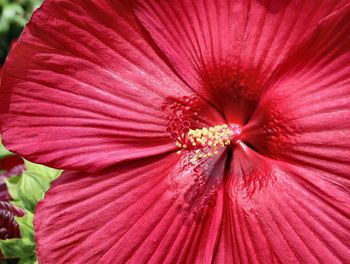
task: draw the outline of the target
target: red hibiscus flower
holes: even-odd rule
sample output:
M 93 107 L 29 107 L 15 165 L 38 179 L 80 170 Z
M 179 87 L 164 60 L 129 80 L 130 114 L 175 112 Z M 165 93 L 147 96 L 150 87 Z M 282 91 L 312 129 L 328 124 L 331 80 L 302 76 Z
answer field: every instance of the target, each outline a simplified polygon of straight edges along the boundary
M 67 170 L 54 184 L 36 210 L 35 225 L 39 263 L 342 263 L 350 260 L 349 184 L 350 167 L 350 7 L 346 1 L 322 0 L 309 1 L 295 0 L 219 0 L 215 1 L 171 0 L 110 1 L 104 0 L 54 0 L 46 2 L 34 15 L 5 66 L 1 92 L 1 129 L 5 145 L 11 150 L 35 162 Z
M 20 233 L 19 226 L 15 219 L 15 216 L 24 216 L 25 212 L 21 209 L 17 208 L 8 202 L 6 201 L 0 201 L 0 238 L 1 240 L 5 239 L 16 238 L 20 237 Z M 0 254 L 0 259 L 2 258 L 1 255 L 1 251 Z

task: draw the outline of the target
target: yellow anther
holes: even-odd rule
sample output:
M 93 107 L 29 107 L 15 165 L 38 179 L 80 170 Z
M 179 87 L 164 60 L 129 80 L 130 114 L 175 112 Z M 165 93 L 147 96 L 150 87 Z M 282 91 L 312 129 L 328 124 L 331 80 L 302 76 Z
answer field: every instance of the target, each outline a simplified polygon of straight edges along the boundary
M 197 129 L 190 129 L 187 133 L 182 135 L 177 138 L 176 146 L 184 150 L 193 151 L 195 155 L 191 156 L 191 161 L 198 161 L 205 158 L 214 156 L 218 154 L 220 149 L 233 144 L 230 142 L 236 142 L 240 135 L 240 129 L 238 125 L 230 125 L 224 124 L 207 128 Z M 176 153 L 181 154 L 181 149 Z

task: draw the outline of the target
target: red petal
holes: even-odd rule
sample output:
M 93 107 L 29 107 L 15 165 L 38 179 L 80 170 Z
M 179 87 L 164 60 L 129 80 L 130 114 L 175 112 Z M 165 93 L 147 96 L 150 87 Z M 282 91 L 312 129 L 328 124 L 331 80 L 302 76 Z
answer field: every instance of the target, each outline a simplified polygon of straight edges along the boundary
M 23 159 L 21 157 L 14 155 L 10 156 L 8 156 L 4 158 L 0 159 L 0 170 L 6 170 L 4 171 L 10 170 L 15 167 L 20 165 L 23 164 Z
M 0 210 L 7 212 L 12 215 L 15 216 L 21 217 L 25 215 L 25 211 L 23 209 L 15 207 L 15 206 L 10 203 L 6 201 L 0 201 Z
M 200 189 L 193 170 L 182 163 L 181 156 L 174 154 L 167 157 L 134 162 L 120 166 L 112 171 L 95 175 L 83 175 L 79 172 L 65 172 L 54 184 L 44 199 L 37 207 L 35 217 L 35 227 L 39 261 L 43 263 L 109 263 L 168 263 L 209 263 L 214 253 L 218 231 L 220 227 L 222 212 L 222 192 L 219 186 L 217 194 L 213 194 L 210 204 L 208 199 L 209 192 L 206 188 Z M 224 164 L 224 160 L 218 159 L 209 174 L 215 178 L 206 178 L 211 181 L 222 179 Z
M 264 96 L 255 114 L 243 133 L 245 133 L 247 140 L 261 152 L 270 156 L 300 165 L 312 167 L 332 174 L 335 178 L 339 176 L 350 178 L 350 66 L 350 4 L 348 6 L 330 16 L 322 21 L 319 25 L 291 55 L 281 67 L 271 88 Z
M 2 82 L 1 127 L 5 145 L 10 149 L 35 162 L 61 168 L 94 171 L 119 162 L 162 153 L 174 149 L 174 142 L 166 133 L 167 115 L 161 108 L 169 97 L 180 97 L 194 94 L 191 90 L 178 79 L 158 55 L 148 35 L 143 32 L 127 4 L 120 3 L 126 1 L 82 1 L 59 0 L 46 2 L 35 14 L 9 58 L 4 70 Z
M 25 212 L 21 209 L 16 207 L 9 203 L 5 201 L 0 201 L 0 239 L 4 240 L 5 239 L 16 238 L 20 237 L 20 231 L 18 223 L 16 221 L 15 216 L 20 216 L 18 217 L 24 216 Z
M 230 178 L 226 185 L 225 202 L 223 221 L 216 259 L 216 263 L 313 263 L 346 263 L 350 256 L 350 247 L 349 236 L 350 224 L 349 220 L 350 215 L 349 196 L 349 184 L 341 180 L 331 181 L 323 174 L 316 170 L 305 169 L 264 158 L 243 145 L 235 151 Z
M 163 0 L 157 1 L 147 0 L 137 1 L 135 6 L 136 14 L 186 82 L 203 93 L 203 80 L 206 75 L 210 74 L 213 67 L 234 69 L 253 70 L 255 74 L 263 73 L 262 77 L 267 78 L 287 53 L 318 21 L 345 4 L 347 1 L 318 0 L 314 1 L 263 0 L 244 1 L 228 0 L 206 1 L 180 0 Z

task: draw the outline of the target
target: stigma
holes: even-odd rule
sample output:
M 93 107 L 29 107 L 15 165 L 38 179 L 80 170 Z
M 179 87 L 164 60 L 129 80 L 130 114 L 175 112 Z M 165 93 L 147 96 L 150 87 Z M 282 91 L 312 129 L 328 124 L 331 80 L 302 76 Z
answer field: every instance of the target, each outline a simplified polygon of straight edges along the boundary
M 236 124 L 224 124 L 210 127 L 206 127 L 199 129 L 190 129 L 185 133 L 176 138 L 176 145 L 179 149 L 177 153 L 180 154 L 185 150 L 193 152 L 193 162 L 199 161 L 205 158 L 211 157 L 219 153 L 220 150 L 226 147 L 233 146 L 240 143 L 241 137 L 241 127 Z

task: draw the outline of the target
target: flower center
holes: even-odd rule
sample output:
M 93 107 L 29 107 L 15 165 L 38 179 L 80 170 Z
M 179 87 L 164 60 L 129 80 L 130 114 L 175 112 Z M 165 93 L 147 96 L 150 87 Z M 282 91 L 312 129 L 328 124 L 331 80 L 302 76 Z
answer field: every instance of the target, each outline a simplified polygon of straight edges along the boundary
M 218 153 L 220 149 L 224 148 L 227 146 L 233 146 L 239 143 L 241 139 L 241 127 L 237 124 L 225 124 L 223 125 L 219 125 L 206 128 L 206 127 L 199 129 L 191 130 L 193 129 L 188 129 L 180 136 L 176 138 L 176 145 L 181 149 L 176 153 L 181 154 L 183 150 L 194 151 L 194 161 L 198 161 L 204 158 L 210 157 Z

